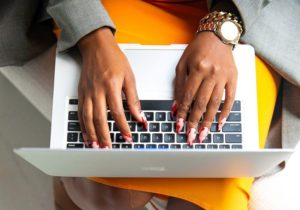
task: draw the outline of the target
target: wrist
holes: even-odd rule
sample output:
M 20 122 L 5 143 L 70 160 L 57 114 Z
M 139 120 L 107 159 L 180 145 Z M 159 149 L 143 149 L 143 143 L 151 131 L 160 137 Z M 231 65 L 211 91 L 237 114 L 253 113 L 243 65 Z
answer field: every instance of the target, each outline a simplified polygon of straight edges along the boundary
M 197 34 L 204 31 L 209 31 L 215 33 L 216 36 L 225 44 L 226 44 L 230 45 L 234 47 L 238 42 L 243 31 L 241 22 L 238 17 L 233 14 L 227 12 L 219 11 L 215 11 L 211 13 L 210 13 L 200 20 L 200 21 L 197 32 L 195 33 Z
M 112 32 L 111 31 L 108 27 L 102 27 L 88 34 L 80 39 L 78 43 L 78 46 L 81 52 L 83 52 L 102 48 L 106 46 L 108 44 L 116 44 L 116 42 Z

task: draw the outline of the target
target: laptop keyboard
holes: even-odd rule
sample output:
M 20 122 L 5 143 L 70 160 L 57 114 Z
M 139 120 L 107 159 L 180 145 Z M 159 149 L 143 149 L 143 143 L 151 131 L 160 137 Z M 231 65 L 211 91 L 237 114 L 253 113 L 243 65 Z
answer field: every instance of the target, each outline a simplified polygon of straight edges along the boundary
M 235 102 L 225 124 L 220 132 L 217 131 L 217 122 L 223 103 L 220 107 L 213 122 L 209 133 L 205 140 L 201 143 L 198 143 L 198 134 L 194 144 L 192 145 L 187 144 L 187 128 L 186 123 L 182 130 L 177 134 L 175 131 L 176 127 L 175 119 L 172 118 L 170 110 L 173 101 L 169 100 L 149 101 L 151 100 L 142 100 L 141 105 L 147 118 L 149 128 L 145 129 L 142 123 L 136 122 L 131 115 L 125 101 L 123 104 L 126 118 L 128 122 L 132 135 L 133 143 L 128 143 L 124 140 L 115 123 L 108 109 L 108 125 L 110 130 L 110 134 L 113 149 L 173 149 L 177 150 L 184 149 L 211 150 L 242 149 L 242 140 L 241 107 L 241 102 L 237 100 Z M 78 99 L 68 99 L 68 106 L 67 137 L 66 148 L 85 148 L 81 131 L 78 119 L 77 111 Z M 202 119 L 201 119 L 198 126 L 200 126 Z

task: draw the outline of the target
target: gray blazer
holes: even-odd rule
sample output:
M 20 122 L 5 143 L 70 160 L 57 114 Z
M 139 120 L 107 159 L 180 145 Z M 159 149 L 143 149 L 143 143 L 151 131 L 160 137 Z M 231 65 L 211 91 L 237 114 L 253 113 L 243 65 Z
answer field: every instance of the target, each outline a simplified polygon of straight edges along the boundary
M 257 54 L 275 69 L 284 79 L 282 86 L 282 99 L 278 97 L 278 105 L 276 111 L 276 116 L 273 120 L 273 125 L 279 125 L 275 121 L 279 119 L 281 126 L 273 126 L 272 139 L 278 138 L 284 147 L 294 147 L 300 137 L 300 58 L 300 44 L 299 40 L 300 34 L 300 5 L 299 0 L 233 0 L 242 18 L 246 30 L 242 38 L 243 41 L 254 46 Z M 80 38 L 100 27 L 107 26 L 114 31 L 115 27 L 107 12 L 99 0 L 77 0 L 31 0 L 27 0 L 26 4 L 20 0 L 11 1 L 9 0 L 1 0 L 0 5 L 0 66 L 11 65 L 20 65 L 48 48 L 56 41 L 55 37 L 51 31 L 51 18 L 53 18 L 62 31 L 58 44 L 59 51 L 63 51 L 75 46 Z M 212 10 L 213 0 L 208 0 L 209 8 Z

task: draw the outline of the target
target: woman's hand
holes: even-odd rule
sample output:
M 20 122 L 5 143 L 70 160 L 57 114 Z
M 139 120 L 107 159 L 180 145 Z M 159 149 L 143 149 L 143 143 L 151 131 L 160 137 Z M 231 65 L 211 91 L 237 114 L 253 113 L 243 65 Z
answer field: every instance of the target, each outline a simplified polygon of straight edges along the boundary
M 194 142 L 198 128 L 198 124 L 203 114 L 205 115 L 199 130 L 199 142 L 203 141 L 207 135 L 213 120 L 221 102 L 225 88 L 225 101 L 218 122 L 218 130 L 220 131 L 233 105 L 235 95 L 237 79 L 237 71 L 232 52 L 232 47 L 221 42 L 217 36 L 212 32 L 200 32 L 190 45 L 185 50 L 177 66 L 176 70 L 175 101 L 172 108 L 172 111 L 177 113 L 176 117 L 177 121 L 177 125 L 176 129 L 178 133 L 183 128 L 185 120 L 188 120 L 187 126 L 188 142 L 190 145 Z M 187 118 L 190 107 L 192 108 L 188 118 Z M 194 100 L 193 107 L 190 106 Z
M 83 62 L 81 75 L 78 88 L 78 95 L 79 99 L 78 114 L 85 144 L 95 148 L 112 148 L 107 117 L 107 105 L 124 139 L 131 143 L 132 137 L 124 112 L 122 100 L 122 89 L 126 97 L 129 109 L 135 119 L 140 122 L 146 123 L 146 118 L 141 112 L 141 108 L 136 89 L 135 80 L 134 75 L 125 56 L 118 46 L 109 28 L 101 28 L 81 39 L 78 44 L 82 55 Z

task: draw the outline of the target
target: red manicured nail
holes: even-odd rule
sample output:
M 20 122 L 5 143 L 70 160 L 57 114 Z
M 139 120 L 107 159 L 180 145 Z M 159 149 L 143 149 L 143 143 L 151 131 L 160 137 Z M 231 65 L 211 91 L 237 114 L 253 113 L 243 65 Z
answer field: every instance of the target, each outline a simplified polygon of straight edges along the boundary
M 195 128 L 191 128 L 191 130 L 189 127 L 188 131 L 187 136 L 188 134 L 188 144 L 191 145 L 192 145 L 196 137 L 196 129 Z
M 219 132 L 223 129 L 222 128 L 224 125 L 226 121 L 226 118 L 223 118 L 218 125 L 218 130 Z
M 144 128 L 147 129 L 148 127 L 148 122 L 146 117 L 144 113 L 145 112 L 141 112 L 141 116 L 140 114 L 141 118 L 141 120 L 144 125 Z
M 131 134 L 124 134 L 123 137 L 127 142 L 132 143 L 132 138 Z
M 208 134 L 208 128 L 206 127 L 201 127 L 199 134 L 199 139 L 198 139 L 200 144 L 201 143 L 202 143 L 204 139 L 205 139 Z
M 184 119 L 183 118 L 179 118 L 177 121 L 176 128 L 176 133 L 178 133 L 183 129 L 184 125 Z
M 172 117 L 175 117 L 177 112 L 177 104 L 176 100 L 174 100 L 171 107 L 171 111 Z
M 96 149 L 100 148 L 100 146 L 98 142 L 99 141 L 93 141 L 91 144 L 92 148 Z

